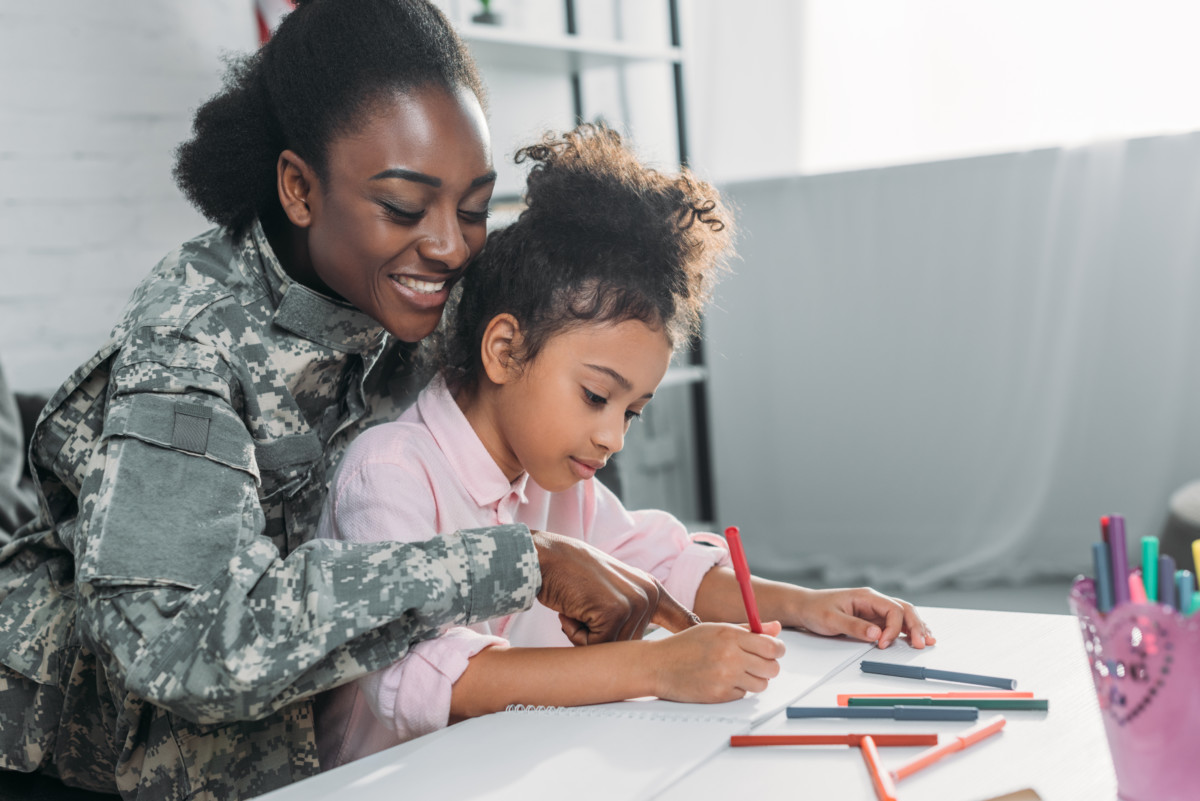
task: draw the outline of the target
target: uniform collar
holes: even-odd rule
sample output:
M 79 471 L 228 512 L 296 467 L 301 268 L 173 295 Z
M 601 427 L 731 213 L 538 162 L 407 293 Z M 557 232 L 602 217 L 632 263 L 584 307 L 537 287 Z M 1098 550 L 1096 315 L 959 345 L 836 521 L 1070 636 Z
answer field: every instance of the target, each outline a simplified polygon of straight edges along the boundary
M 243 254 L 248 263 L 259 262 L 273 298 L 277 305 L 273 320 L 275 324 L 292 333 L 338 351 L 364 353 L 379 345 L 385 335 L 384 329 L 374 319 L 347 302 L 332 299 L 296 282 L 284 271 L 263 230 L 260 222 L 256 219 L 243 240 Z
M 438 374 L 418 397 L 417 405 L 420 416 L 466 490 L 478 505 L 489 509 L 509 498 L 514 504 L 526 502 L 525 491 L 529 473 L 524 472 L 511 483 L 491 456 L 449 391 L 442 376 Z

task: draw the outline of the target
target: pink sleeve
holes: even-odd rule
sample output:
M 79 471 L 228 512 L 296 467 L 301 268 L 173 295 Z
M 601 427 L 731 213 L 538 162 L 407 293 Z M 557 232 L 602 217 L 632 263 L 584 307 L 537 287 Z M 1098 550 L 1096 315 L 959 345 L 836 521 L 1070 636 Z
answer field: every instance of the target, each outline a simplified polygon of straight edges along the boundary
M 624 562 L 652 573 L 678 601 L 689 608 L 694 607 L 696 593 L 705 574 L 715 565 L 731 565 L 723 538 L 707 533 L 689 534 L 683 524 L 671 514 L 660 510 L 628 511 L 614 494 L 598 481 L 584 482 L 584 491 L 578 496 L 584 505 L 585 525 L 585 540 Z
M 466 669 L 469 659 L 487 647 L 508 644 L 503 638 L 481 634 L 463 627 L 453 627 L 436 638 L 420 642 L 402 659 L 388 667 L 357 680 L 359 687 L 371 710 L 384 726 L 394 731 L 401 742 L 444 728 L 449 719 L 452 686 Z
M 393 541 L 414 542 L 437 537 L 437 513 L 430 479 L 415 459 L 401 459 L 395 442 L 380 432 L 367 432 L 350 452 L 338 471 L 329 498 L 330 519 L 324 522 L 333 530 L 331 535 L 349 542 Z M 508 644 L 502 638 L 478 633 L 466 627 L 452 627 L 434 638 L 417 643 L 401 660 L 358 680 L 358 686 L 369 708 L 382 725 L 405 741 L 448 725 L 452 685 L 464 672 L 470 658 L 488 646 Z
M 435 537 L 437 516 L 433 488 L 423 471 L 408 468 L 394 462 L 376 459 L 367 451 L 366 458 L 349 458 L 337 472 L 328 503 L 332 532 L 326 533 L 323 525 L 321 534 L 350 542 L 373 542 L 382 541 L 421 542 Z

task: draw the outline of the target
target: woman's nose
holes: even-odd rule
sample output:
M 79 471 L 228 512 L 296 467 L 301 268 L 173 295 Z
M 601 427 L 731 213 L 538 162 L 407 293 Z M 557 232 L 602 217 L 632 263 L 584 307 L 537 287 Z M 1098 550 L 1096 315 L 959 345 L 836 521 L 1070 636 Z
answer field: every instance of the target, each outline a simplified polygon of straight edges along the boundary
M 425 220 L 426 225 L 418 250 L 423 258 L 443 263 L 448 269 L 457 269 L 466 263 L 471 254 L 465 234 L 456 211 L 452 213 L 430 213 Z

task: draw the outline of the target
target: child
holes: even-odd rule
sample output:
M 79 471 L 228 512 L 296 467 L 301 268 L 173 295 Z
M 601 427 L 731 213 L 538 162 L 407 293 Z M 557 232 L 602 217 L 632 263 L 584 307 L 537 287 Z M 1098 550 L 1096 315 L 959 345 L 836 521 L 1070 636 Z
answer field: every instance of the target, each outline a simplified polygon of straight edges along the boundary
M 587 125 L 520 151 L 517 159 L 535 162 L 528 179 L 527 207 L 513 225 L 491 234 L 485 250 L 464 278 L 462 297 L 442 348 L 442 372 L 398 420 L 364 432 L 346 451 L 322 517 L 320 535 L 353 541 L 430 539 L 445 531 L 511 522 L 578 538 L 657 577 L 671 594 L 707 621 L 744 622 L 746 612 L 721 538 L 688 534 L 680 522 L 662 511 L 628 511 L 593 475 L 621 446 L 630 424 L 650 402 L 676 349 L 694 335 L 712 283 L 730 253 L 730 220 L 714 189 L 686 172 L 672 177 L 642 166 L 610 128 Z M 761 690 L 778 671 L 779 641 L 727 623 L 704 623 L 662 640 L 617 642 L 568 649 L 568 623 L 537 603 L 529 611 L 471 626 L 450 628 L 416 646 L 393 666 L 331 692 L 318 708 L 318 740 L 323 768 L 335 766 L 465 718 L 502 709 L 511 704 L 581 705 L 651 695 L 679 701 L 718 702 Z M 866 589 L 819 591 L 756 579 L 755 588 L 769 635 L 786 625 L 877 640 L 883 648 L 904 629 L 917 648 L 933 641 L 911 606 Z

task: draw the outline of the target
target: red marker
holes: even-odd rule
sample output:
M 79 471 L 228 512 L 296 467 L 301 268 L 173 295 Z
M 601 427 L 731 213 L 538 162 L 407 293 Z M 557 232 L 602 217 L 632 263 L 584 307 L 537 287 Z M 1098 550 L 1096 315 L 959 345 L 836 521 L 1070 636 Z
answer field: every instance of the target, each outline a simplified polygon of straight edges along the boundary
M 892 777 L 883 766 L 881 759 L 872 736 L 866 735 L 861 738 L 860 749 L 872 779 L 879 801 L 897 801 L 896 789 Z
M 739 584 L 751 631 L 755 633 L 763 633 L 751 582 L 751 576 L 742 545 L 738 528 L 730 525 L 725 531 L 725 536 L 728 543 L 736 577 Z
M 968 747 L 1000 731 L 1006 723 L 1004 716 L 997 716 L 975 726 L 947 743 L 920 753 L 910 761 L 890 773 L 893 779 L 899 781 L 925 768 L 950 754 Z

